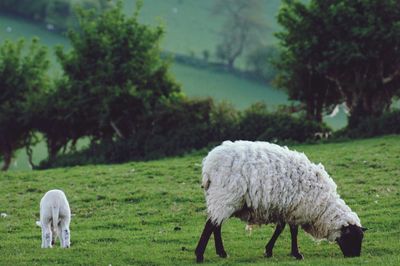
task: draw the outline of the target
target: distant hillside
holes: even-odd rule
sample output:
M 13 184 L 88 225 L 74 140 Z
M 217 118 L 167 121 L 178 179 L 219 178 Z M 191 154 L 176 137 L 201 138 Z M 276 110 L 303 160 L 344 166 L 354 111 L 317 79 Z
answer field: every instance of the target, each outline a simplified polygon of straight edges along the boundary
M 175 53 L 201 56 L 202 52 L 206 49 L 213 56 L 219 37 L 221 26 L 224 21 L 224 17 L 212 15 L 211 10 L 215 3 L 215 0 L 153 0 L 151 1 L 143 1 L 143 7 L 140 16 L 143 23 L 154 25 L 164 24 L 166 32 L 165 39 L 163 46 L 166 51 Z M 111 3 L 117 1 L 100 0 L 2 0 L 0 3 L 0 12 L 4 14 L 10 14 L 22 17 L 43 25 L 49 30 L 64 31 L 69 27 L 74 26 L 76 23 L 73 13 L 74 6 L 79 5 L 85 8 L 90 8 L 99 11 L 106 9 Z M 278 11 L 280 4 L 280 0 L 263 0 L 265 8 L 265 19 L 268 24 L 265 39 L 265 43 L 275 43 L 276 39 L 273 36 L 273 32 L 277 30 L 278 26 L 275 17 Z M 135 9 L 135 2 L 138 0 L 122 0 L 127 14 L 132 14 Z
M 0 3 L 0 12 L 14 15 L 37 22 L 41 24 L 45 24 L 47 29 L 61 32 L 66 30 L 67 28 L 72 27 L 76 24 L 76 19 L 74 16 L 74 6 L 79 5 L 85 8 L 89 8 L 101 12 L 110 6 L 110 0 L 34 0 L 36 1 L 28 0 L 2 0 Z
M 212 16 L 211 10 L 216 0 L 163 0 L 161 1 L 145 1 L 140 16 L 141 20 L 146 24 L 157 25 L 161 23 L 165 26 L 166 33 L 163 45 L 164 49 L 170 52 L 197 56 L 201 57 L 203 51 L 208 50 L 213 56 L 219 37 L 220 29 L 224 19 L 223 17 Z M 271 44 L 277 41 L 273 35 L 279 28 L 275 18 L 280 6 L 280 0 L 263 0 L 265 3 L 265 18 L 269 27 L 265 38 L 266 42 Z M 125 0 L 124 3 L 126 12 L 131 14 L 135 6 L 135 0 Z

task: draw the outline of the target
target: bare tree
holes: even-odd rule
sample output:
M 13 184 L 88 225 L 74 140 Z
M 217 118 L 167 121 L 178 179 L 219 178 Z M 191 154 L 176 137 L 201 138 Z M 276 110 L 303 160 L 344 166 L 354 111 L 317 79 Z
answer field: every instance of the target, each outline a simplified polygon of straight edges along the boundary
M 234 64 L 238 57 L 242 55 L 247 50 L 260 44 L 264 32 L 267 27 L 264 17 L 265 13 L 265 5 L 263 0 L 217 0 L 212 11 L 213 15 L 224 15 L 226 18 L 221 29 L 220 34 L 221 42 L 217 45 L 216 56 L 227 64 L 229 68 L 234 68 Z

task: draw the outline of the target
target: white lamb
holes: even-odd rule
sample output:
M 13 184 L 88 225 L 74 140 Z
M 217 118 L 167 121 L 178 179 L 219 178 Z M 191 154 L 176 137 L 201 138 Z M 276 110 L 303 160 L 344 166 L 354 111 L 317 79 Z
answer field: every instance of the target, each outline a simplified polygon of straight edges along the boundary
M 202 262 L 205 249 L 211 234 L 214 233 L 216 253 L 221 257 L 227 256 L 222 243 L 221 228 L 223 221 L 233 216 L 239 218 L 249 224 L 262 224 L 273 223 L 277 224 L 276 230 L 265 248 L 265 257 L 271 257 L 275 242 L 287 223 L 289 224 L 292 238 L 291 255 L 298 259 L 304 258 L 298 251 L 297 236 L 299 225 L 316 239 L 326 239 L 338 243 L 345 257 L 360 256 L 364 228 L 361 227 L 360 218 L 345 204 L 336 191 L 336 185 L 321 164 L 317 165 L 311 162 L 305 155 L 274 144 L 263 142 L 237 141 L 225 141 L 223 144 L 213 149 L 203 161 L 202 174 L 208 213 L 208 219 L 195 251 L 197 262 Z
M 60 244 L 62 248 L 70 248 L 70 231 L 69 227 L 70 223 L 71 215 L 69 204 L 65 195 L 63 191 L 59 190 L 50 190 L 45 194 L 41 200 L 40 205 L 40 223 L 37 225 L 40 225 L 42 229 L 42 248 L 51 248 L 54 243 L 57 236 L 58 236 L 60 240 Z

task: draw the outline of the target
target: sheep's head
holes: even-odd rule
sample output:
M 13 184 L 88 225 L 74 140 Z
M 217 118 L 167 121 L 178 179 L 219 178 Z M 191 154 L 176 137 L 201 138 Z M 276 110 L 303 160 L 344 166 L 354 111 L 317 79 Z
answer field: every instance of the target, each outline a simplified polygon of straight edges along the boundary
M 342 227 L 341 231 L 341 235 L 336 241 L 340 247 L 345 257 L 353 257 L 360 256 L 361 251 L 361 247 L 364 234 L 364 231 L 367 229 L 354 225 L 350 225 Z

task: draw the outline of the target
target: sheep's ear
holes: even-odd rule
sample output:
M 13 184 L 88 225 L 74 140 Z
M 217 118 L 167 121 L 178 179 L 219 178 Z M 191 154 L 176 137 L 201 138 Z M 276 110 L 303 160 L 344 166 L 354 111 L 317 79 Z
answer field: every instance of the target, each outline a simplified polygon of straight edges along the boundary
M 343 226 L 341 232 L 342 230 L 342 235 L 345 235 L 350 234 L 351 230 L 349 226 Z
M 364 232 L 368 230 L 368 228 L 362 227 L 361 226 L 361 230 Z

